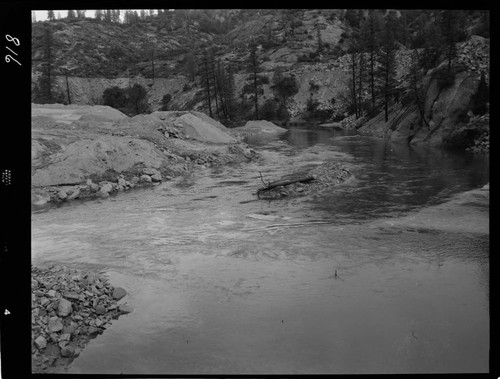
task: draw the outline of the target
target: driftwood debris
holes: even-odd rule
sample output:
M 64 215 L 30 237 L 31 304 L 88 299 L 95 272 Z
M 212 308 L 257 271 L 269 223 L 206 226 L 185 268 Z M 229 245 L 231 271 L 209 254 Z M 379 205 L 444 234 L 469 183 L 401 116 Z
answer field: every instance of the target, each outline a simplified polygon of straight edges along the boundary
M 266 183 L 262 180 L 266 186 L 258 189 L 257 194 L 261 193 L 259 192 L 267 191 L 280 186 L 284 186 L 296 183 L 306 183 L 316 179 L 315 178 L 314 176 L 309 176 L 301 178 L 288 180 L 281 180 L 273 182 Z

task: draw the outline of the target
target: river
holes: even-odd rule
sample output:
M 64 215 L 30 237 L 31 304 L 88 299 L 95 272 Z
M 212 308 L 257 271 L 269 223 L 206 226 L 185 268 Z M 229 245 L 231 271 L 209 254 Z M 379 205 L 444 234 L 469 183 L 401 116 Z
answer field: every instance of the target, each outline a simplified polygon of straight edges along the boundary
M 389 143 L 379 139 L 345 135 L 338 131 L 292 129 L 282 137 L 247 141 L 264 155 L 261 161 L 200 170 L 152 188 L 123 193 L 107 199 L 72 204 L 32 213 L 32 259 L 34 263 L 50 262 L 105 271 L 114 285 L 124 287 L 129 294 L 122 300 L 134 308 L 134 312 L 120 317 L 101 335 L 91 341 L 66 372 L 73 373 L 110 374 L 314 374 L 489 372 L 489 233 L 450 228 L 450 220 L 437 214 L 430 226 L 412 227 L 398 221 L 448 201 L 457 194 L 481 187 L 489 182 L 488 158 L 426 147 L 412 147 Z M 262 186 L 259 171 L 266 180 L 276 180 L 284 175 L 309 169 L 327 160 L 341 161 L 355 176 L 346 183 L 312 197 L 266 201 L 256 199 L 255 190 Z M 471 215 L 482 210 L 470 204 Z

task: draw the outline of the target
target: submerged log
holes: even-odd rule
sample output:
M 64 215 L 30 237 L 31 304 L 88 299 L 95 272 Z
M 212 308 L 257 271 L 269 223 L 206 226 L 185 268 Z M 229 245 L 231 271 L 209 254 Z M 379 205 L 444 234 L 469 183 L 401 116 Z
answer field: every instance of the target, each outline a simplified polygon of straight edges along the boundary
M 296 183 L 306 183 L 316 179 L 314 176 L 307 176 L 307 177 L 295 179 L 287 180 L 281 180 L 273 182 L 271 182 L 265 187 L 259 188 L 257 191 L 257 195 L 261 192 L 270 190 L 277 187 L 284 186 Z

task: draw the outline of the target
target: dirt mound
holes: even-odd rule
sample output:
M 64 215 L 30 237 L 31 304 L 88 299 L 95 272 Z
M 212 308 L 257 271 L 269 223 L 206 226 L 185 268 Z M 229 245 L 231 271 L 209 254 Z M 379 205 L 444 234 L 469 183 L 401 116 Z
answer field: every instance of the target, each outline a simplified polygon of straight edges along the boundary
M 204 115 L 199 112 L 162 112 L 158 111 L 151 114 L 168 124 L 170 122 L 176 128 L 188 137 L 202 142 L 221 143 L 234 143 L 238 141 L 228 133 L 226 128 L 221 124 L 205 115 Z
M 99 105 L 95 106 L 81 105 L 44 104 L 32 104 L 32 118 L 39 117 L 45 117 L 53 119 L 56 122 L 71 124 L 76 121 L 80 120 L 84 121 L 107 122 L 112 122 L 126 118 L 128 117 L 121 112 L 111 107 Z
M 91 173 L 101 174 L 110 169 L 119 172 L 129 170 L 137 164 L 143 164 L 148 167 L 159 168 L 164 160 L 164 154 L 153 145 L 141 139 L 127 137 L 109 136 L 102 136 L 94 140 L 88 139 L 74 142 L 69 145 L 60 153 L 53 156 L 48 165 L 35 170 L 32 179 L 32 186 L 45 186 L 84 182 Z
M 234 128 L 233 131 L 240 134 L 244 135 L 267 134 L 275 134 L 284 133 L 288 130 L 278 126 L 271 122 L 264 120 L 260 120 L 256 121 L 249 121 L 242 127 Z

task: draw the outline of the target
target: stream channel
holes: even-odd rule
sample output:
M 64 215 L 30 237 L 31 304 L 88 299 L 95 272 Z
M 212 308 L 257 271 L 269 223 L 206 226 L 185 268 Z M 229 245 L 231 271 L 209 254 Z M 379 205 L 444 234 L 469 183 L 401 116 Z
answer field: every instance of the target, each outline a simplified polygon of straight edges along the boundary
M 488 158 L 427 147 L 408 147 L 373 138 L 344 135 L 339 131 L 294 129 L 279 137 L 249 140 L 249 144 L 264 155 L 261 161 L 200 170 L 152 188 L 122 193 L 107 199 L 68 204 L 57 208 L 32 212 L 32 263 L 51 263 L 106 272 L 113 285 L 125 288 L 129 294 L 122 300 L 134 308 L 134 312 L 120 317 L 101 335 L 92 340 L 68 369 L 69 373 L 106 374 L 320 374 L 489 372 L 489 233 L 450 228 L 450 220 L 436 213 L 431 226 L 410 227 L 402 220 L 446 202 L 459 193 L 480 188 L 489 182 Z M 259 170 L 266 180 L 277 180 L 290 173 L 305 171 L 331 159 L 342 163 L 354 174 L 352 180 L 314 196 L 270 201 L 257 199 L 255 191 L 262 186 Z M 470 213 L 482 211 L 471 202 Z

